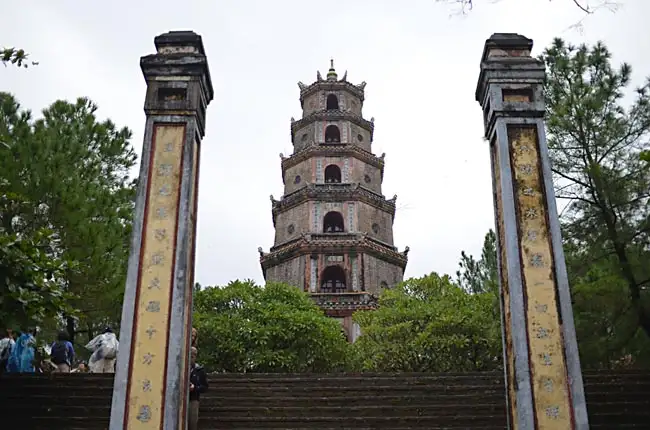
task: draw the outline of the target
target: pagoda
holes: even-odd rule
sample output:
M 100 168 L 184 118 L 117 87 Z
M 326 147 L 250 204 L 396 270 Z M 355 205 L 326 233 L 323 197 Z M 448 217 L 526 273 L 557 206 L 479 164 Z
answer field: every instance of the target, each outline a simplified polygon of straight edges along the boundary
M 291 135 L 294 151 L 289 158 L 280 153 L 284 193 L 279 201 L 271 196 L 273 222 L 275 229 L 274 245 L 267 254 L 259 247 L 261 267 L 266 281 L 287 283 L 307 291 L 327 315 L 339 320 L 348 339 L 353 342 L 359 335 L 359 327 L 351 320 L 354 311 L 375 309 L 380 289 L 390 288 L 402 281 L 407 261 L 408 247 L 400 253 L 392 242 L 397 195 L 387 200 L 382 194 L 385 153 L 379 157 L 372 153 L 374 118 L 366 121 L 362 114 L 366 82 L 356 85 L 347 81 L 347 71 L 340 80 L 332 62 L 325 80 L 317 71 L 317 80 L 309 86 L 299 82 L 302 119 L 291 119 Z

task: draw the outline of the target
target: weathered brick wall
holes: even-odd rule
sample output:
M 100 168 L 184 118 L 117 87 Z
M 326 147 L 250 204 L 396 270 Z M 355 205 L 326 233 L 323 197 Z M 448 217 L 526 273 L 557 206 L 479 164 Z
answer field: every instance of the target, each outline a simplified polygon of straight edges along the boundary
M 310 123 L 296 130 L 293 141 L 294 149 L 294 153 L 298 152 L 304 149 L 309 146 L 314 144 L 315 138 L 315 123 Z
M 393 216 L 389 213 L 381 209 L 360 202 L 357 206 L 358 227 L 360 231 L 366 232 L 370 236 L 388 244 L 393 245 Z
M 283 282 L 297 287 L 302 290 L 304 286 L 305 260 L 309 257 L 305 256 L 297 256 L 273 267 L 268 268 L 266 272 L 266 281 Z
M 376 167 L 358 160 L 354 160 L 352 164 L 352 177 L 354 180 L 350 182 L 361 183 L 364 187 L 373 191 L 378 194 L 382 194 L 382 179 L 381 170 Z
M 393 244 L 392 218 L 391 214 L 368 204 L 356 201 L 344 202 L 324 202 L 308 201 L 280 213 L 276 216 L 275 239 L 275 246 L 299 237 L 303 233 L 323 233 L 323 221 L 326 214 L 332 211 L 338 212 L 343 216 L 345 232 L 364 232 L 372 237 L 389 244 Z M 377 224 L 377 228 L 373 229 L 373 224 Z
M 284 173 L 285 195 L 293 192 L 303 187 L 309 183 L 324 183 L 324 175 L 326 167 L 332 164 L 338 166 L 341 171 L 341 179 L 343 183 L 358 183 L 380 195 L 382 191 L 381 184 L 381 169 L 353 157 L 315 157 L 288 168 Z M 299 176 L 299 180 L 295 177 Z
M 371 152 L 371 135 L 370 131 L 358 126 L 354 124 L 350 124 L 350 130 L 351 142 L 364 149 L 367 151 Z
M 303 233 L 310 232 L 312 227 L 311 220 L 311 211 L 312 213 L 310 202 L 305 202 L 285 211 L 278 213 L 276 218 L 275 233 L 275 245 L 281 244 L 298 237 Z M 293 229 L 289 227 L 293 225 Z M 321 223 L 321 230 L 322 228 L 322 221 Z
M 390 289 L 403 280 L 403 270 L 399 267 L 370 255 L 364 253 L 363 258 L 363 272 L 366 291 L 373 293 L 378 293 L 383 281 Z
M 333 91 L 321 90 L 323 91 L 318 91 L 308 96 L 304 99 L 303 110 L 303 118 L 317 111 L 325 110 L 326 106 L 326 99 L 329 94 L 335 94 L 339 101 L 339 110 L 351 112 L 359 116 L 362 114 L 362 104 L 359 98 L 349 92 L 344 90 Z
M 346 120 L 337 120 L 335 121 L 317 121 L 304 126 L 295 131 L 293 140 L 294 148 L 294 153 L 298 152 L 311 145 L 323 143 L 327 143 L 325 140 L 325 130 L 328 125 L 335 125 L 339 128 L 340 136 L 340 143 L 351 143 L 371 153 L 371 132 Z
M 301 188 L 310 183 L 316 183 L 316 178 L 315 157 L 304 161 L 287 169 L 284 173 L 284 195 L 289 194 Z

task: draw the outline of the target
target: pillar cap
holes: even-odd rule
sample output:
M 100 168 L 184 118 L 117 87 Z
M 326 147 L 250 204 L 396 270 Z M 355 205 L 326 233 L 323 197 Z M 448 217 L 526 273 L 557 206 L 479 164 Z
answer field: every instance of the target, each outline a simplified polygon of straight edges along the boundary
M 189 30 L 177 30 L 175 31 L 170 31 L 157 36 L 154 39 L 154 43 L 158 53 L 160 54 L 183 53 L 191 53 L 199 55 L 205 55 L 205 52 L 201 36 L 194 32 Z
M 153 38 L 157 53 L 141 57 L 140 66 L 146 80 L 156 76 L 180 76 L 184 75 L 197 77 L 201 82 L 201 87 L 206 100 L 206 106 L 213 99 L 214 93 L 207 59 L 201 36 L 192 31 L 184 30 L 180 31 L 171 31 L 159 35 Z
M 483 62 L 495 57 L 530 57 L 533 45 L 533 40 L 525 37 L 516 33 L 494 33 L 486 40 L 481 61 Z
M 475 98 L 482 106 L 489 81 L 498 76 L 509 80 L 544 79 L 544 63 L 538 59 L 531 56 L 533 40 L 516 33 L 494 33 L 485 43 L 480 65 L 480 72 L 475 93 Z

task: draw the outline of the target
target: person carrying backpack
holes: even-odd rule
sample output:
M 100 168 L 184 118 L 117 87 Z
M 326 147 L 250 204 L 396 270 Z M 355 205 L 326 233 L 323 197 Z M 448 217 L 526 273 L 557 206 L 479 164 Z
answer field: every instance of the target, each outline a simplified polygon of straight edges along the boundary
M 13 333 L 11 329 L 6 329 L 6 334 L 4 338 L 0 342 L 0 375 L 6 371 L 7 364 L 13 348 L 15 342 L 13 338 Z
M 57 340 L 51 345 L 50 361 L 58 368 L 53 372 L 64 373 L 70 373 L 72 361 L 74 363 L 75 352 L 72 343 L 68 341 L 68 337 L 66 332 L 63 331 L 58 333 Z

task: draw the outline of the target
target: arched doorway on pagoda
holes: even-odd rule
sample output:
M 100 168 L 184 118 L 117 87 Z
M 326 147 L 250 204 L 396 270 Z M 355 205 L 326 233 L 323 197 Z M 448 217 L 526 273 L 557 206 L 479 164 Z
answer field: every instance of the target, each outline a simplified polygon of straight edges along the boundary
M 334 94 L 329 94 L 327 98 L 326 105 L 326 110 L 339 110 L 339 102 L 337 96 Z
M 328 143 L 340 143 L 341 141 L 341 136 L 339 128 L 335 125 L 328 125 L 325 131 L 325 142 Z
M 334 266 L 329 266 L 324 269 L 321 276 L 320 293 L 342 293 L 347 292 L 346 275 L 345 270 L 339 265 L 332 265 Z
M 341 183 L 342 176 L 340 167 L 334 164 L 326 166 L 324 173 L 324 178 L 326 183 Z
M 323 233 L 339 233 L 344 232 L 344 220 L 342 215 L 340 212 L 332 211 L 327 213 L 324 217 L 323 222 Z

